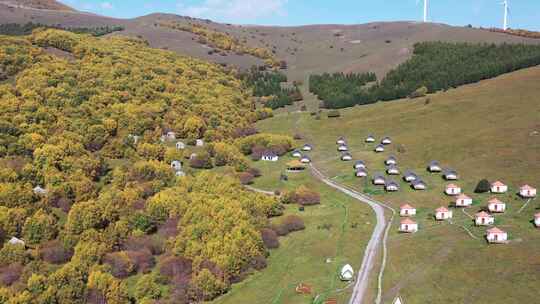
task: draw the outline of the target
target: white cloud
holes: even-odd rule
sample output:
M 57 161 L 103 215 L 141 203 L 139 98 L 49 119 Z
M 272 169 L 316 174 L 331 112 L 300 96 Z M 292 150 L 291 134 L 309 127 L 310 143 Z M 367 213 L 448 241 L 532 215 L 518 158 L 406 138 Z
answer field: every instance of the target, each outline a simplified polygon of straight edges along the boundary
M 286 15 L 285 6 L 288 0 L 208 0 L 204 0 L 204 2 L 198 5 L 184 5 L 180 3 L 177 6 L 179 13 L 192 17 L 205 18 L 221 21 L 227 21 L 235 23 L 252 22 L 257 20 L 257 18 L 267 17 L 277 15 L 281 16 Z
M 114 8 L 113 4 L 109 2 L 102 2 L 100 5 L 101 8 L 106 10 L 110 10 Z

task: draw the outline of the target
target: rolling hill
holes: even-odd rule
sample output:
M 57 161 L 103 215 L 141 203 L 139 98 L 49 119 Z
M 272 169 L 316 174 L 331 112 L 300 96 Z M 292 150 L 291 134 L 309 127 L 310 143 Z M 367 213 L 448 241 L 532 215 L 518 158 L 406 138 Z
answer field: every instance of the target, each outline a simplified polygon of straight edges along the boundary
M 4 23 L 23 23 L 30 22 L 75 27 L 122 26 L 125 30 L 114 35 L 137 36 L 148 41 L 152 47 L 168 49 L 185 55 L 244 68 L 263 63 L 260 59 L 247 54 L 241 55 L 230 52 L 209 54 L 210 47 L 198 42 L 197 35 L 160 26 L 164 22 L 176 22 L 182 24 L 199 24 L 211 29 L 228 34 L 253 47 L 263 47 L 274 51 L 276 57 L 289 63 L 286 72 L 291 80 L 305 80 L 306 75 L 311 74 L 336 71 L 351 72 L 371 71 L 381 77 L 389 70 L 410 57 L 414 43 L 424 41 L 516 43 L 540 43 L 540 40 L 531 39 L 464 27 L 455 27 L 442 24 L 407 22 L 382 22 L 354 25 L 313 25 L 293 27 L 237 25 L 217 23 L 210 21 L 175 15 L 158 13 L 132 19 L 116 19 L 83 12 L 43 10 L 33 8 L 8 6 L 5 2 L 0 2 L 0 20 Z M 14 0 L 10 3 L 21 3 Z

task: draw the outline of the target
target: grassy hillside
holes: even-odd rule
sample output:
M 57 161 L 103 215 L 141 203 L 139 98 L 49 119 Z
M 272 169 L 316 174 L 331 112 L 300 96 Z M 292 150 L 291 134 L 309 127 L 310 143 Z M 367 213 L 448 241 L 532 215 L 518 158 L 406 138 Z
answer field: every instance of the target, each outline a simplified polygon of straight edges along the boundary
M 540 262 L 539 247 L 540 235 L 530 222 L 534 213 L 538 212 L 538 200 L 527 203 L 515 196 L 516 188 L 525 183 L 539 186 L 540 177 L 539 94 L 540 67 L 527 69 L 423 98 L 364 106 L 341 110 L 342 118 L 316 120 L 308 114 L 284 114 L 258 124 L 261 130 L 289 134 L 297 132 L 306 135 L 316 148 L 312 154 L 315 164 L 334 179 L 363 191 L 377 189 L 353 176 L 352 163 L 341 163 L 334 143 L 338 136 L 346 136 L 354 158 L 366 161 L 370 173 L 384 170 L 383 160 L 390 154 L 396 154 L 401 170 L 413 169 L 428 183 L 428 190 L 420 193 L 414 192 L 401 181 L 402 190 L 395 194 L 384 194 L 375 196 L 397 208 L 406 201 L 419 209 L 416 218 L 420 225 L 420 231 L 412 236 L 397 233 L 399 219 L 394 221 L 389 240 L 389 261 L 383 284 L 384 299 L 387 304 L 399 293 L 407 303 L 441 302 L 446 303 L 480 303 L 535 302 L 534 288 L 540 281 L 537 269 Z M 484 238 L 485 228 L 473 227 L 471 219 L 461 210 L 454 210 L 453 224 L 435 222 L 432 215 L 436 207 L 449 205 L 452 200 L 442 194 L 446 183 L 439 175 L 430 175 L 424 170 L 430 160 L 439 160 L 443 165 L 456 169 L 462 178 L 457 182 L 475 200 L 474 206 L 465 211 L 472 215 L 485 206 L 490 194 L 474 194 L 473 189 L 482 177 L 492 181 L 499 179 L 510 185 L 510 193 L 497 196 L 508 204 L 508 213 L 496 216 L 496 225 L 510 233 L 510 243 L 505 245 L 487 245 Z M 374 154 L 372 146 L 364 144 L 364 138 L 371 133 L 379 139 L 387 134 L 395 141 L 384 154 Z

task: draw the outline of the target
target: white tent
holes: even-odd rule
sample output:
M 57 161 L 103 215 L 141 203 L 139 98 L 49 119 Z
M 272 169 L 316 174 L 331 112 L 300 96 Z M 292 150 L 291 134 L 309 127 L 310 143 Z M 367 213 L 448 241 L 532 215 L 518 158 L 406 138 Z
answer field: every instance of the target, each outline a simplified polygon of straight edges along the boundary
M 351 265 L 347 264 L 348 265 L 343 266 L 341 270 L 340 275 L 341 280 L 346 281 L 350 281 L 352 280 L 354 275 L 354 271 Z
M 393 302 L 393 304 L 403 304 L 403 302 L 399 296 L 395 298 Z

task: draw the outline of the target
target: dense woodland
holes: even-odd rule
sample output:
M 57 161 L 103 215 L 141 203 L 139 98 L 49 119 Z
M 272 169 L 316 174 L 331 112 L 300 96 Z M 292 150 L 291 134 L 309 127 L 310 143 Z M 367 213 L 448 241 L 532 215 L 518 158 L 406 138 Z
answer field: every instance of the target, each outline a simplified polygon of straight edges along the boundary
M 497 45 L 491 44 L 448 43 L 444 42 L 424 42 L 415 44 L 412 58 L 391 71 L 379 82 L 371 86 L 366 86 L 360 80 L 372 74 L 348 75 L 336 74 L 332 75 L 312 76 L 310 83 L 310 90 L 321 98 L 326 108 L 340 108 L 352 106 L 358 104 L 368 104 L 380 101 L 385 101 L 414 96 L 418 89 L 427 88 L 426 92 L 430 93 L 476 82 L 527 67 L 535 66 L 540 64 L 540 45 L 508 44 Z
M 266 97 L 261 99 L 263 99 L 266 106 L 270 108 L 275 109 L 294 104 L 292 103 L 303 99 L 302 95 L 297 85 L 294 84 L 289 87 L 284 87 L 282 84 L 287 82 L 287 76 L 281 72 L 275 71 L 260 71 L 258 68 L 254 67 L 248 71 L 241 74 L 240 77 L 249 87 L 253 89 L 253 95 L 257 97 Z
M 0 303 L 189 303 L 211 299 L 227 291 L 232 283 L 240 281 L 252 270 L 266 267 L 267 248 L 278 246 L 276 236 L 304 228 L 300 218 L 286 216 L 278 225 L 270 225 L 269 218 L 283 214 L 281 203 L 273 198 L 244 190 L 237 175 L 247 173 L 256 176 L 257 171 L 249 168 L 246 156 L 268 148 L 282 154 L 292 149 L 292 137 L 256 133 L 251 126 L 258 119 L 272 114 L 266 109 L 258 111 L 251 110 L 250 91 L 232 72 L 224 71 L 220 66 L 181 56 L 169 51 L 148 48 L 143 41 L 119 37 L 100 38 L 52 29 L 36 29 L 31 36 L 19 37 L 0 36 L 0 238 Z M 191 164 L 202 167 L 225 166 L 221 174 L 203 169 L 178 178 L 170 165 L 173 160 L 183 161 L 187 156 L 170 142 L 160 140 L 166 132 L 173 132 L 188 143 L 203 137 L 207 144 Z M 48 53 L 51 48 L 62 50 L 65 56 L 59 57 Z M 7 243 L 13 237 L 21 239 L 25 244 Z
M 122 26 L 113 26 L 91 27 L 92 28 L 84 27 L 64 27 L 60 25 L 47 25 L 36 23 L 29 22 L 25 24 L 12 23 L 6 24 L 0 24 L 0 35 L 5 35 L 20 36 L 27 35 L 31 34 L 34 29 L 41 28 L 51 28 L 64 30 L 69 31 L 80 34 L 90 34 L 97 37 L 105 35 L 113 32 L 125 30 Z

